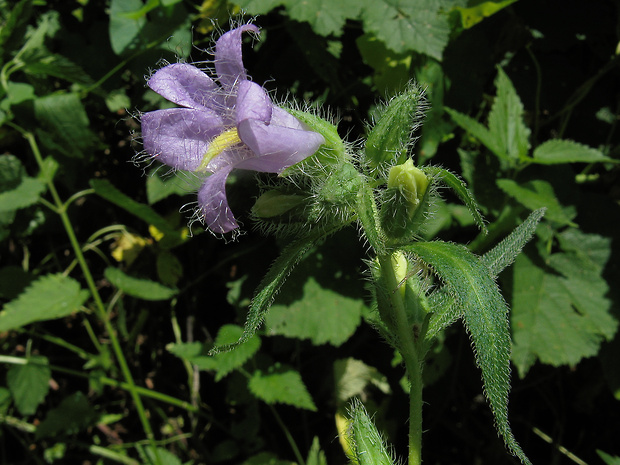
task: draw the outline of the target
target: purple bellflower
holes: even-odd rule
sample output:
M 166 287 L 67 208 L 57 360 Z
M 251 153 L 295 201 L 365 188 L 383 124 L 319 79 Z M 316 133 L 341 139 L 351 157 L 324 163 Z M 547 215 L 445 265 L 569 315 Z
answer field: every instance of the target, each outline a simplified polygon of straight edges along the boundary
M 169 65 L 157 71 L 148 81 L 148 87 L 180 107 L 149 112 L 142 115 L 141 120 L 143 145 L 147 155 L 173 168 L 211 174 L 205 179 L 198 193 L 198 218 L 214 233 L 227 233 L 239 227 L 228 205 L 225 188 L 227 176 L 235 168 L 272 173 L 278 173 L 314 154 L 325 141 L 322 135 L 310 130 L 294 116 L 275 105 L 262 87 L 248 79 L 242 60 L 242 35 L 246 30 L 258 34 L 258 28 L 250 23 L 223 34 L 216 42 L 214 65 L 219 84 L 195 66 L 181 63 Z

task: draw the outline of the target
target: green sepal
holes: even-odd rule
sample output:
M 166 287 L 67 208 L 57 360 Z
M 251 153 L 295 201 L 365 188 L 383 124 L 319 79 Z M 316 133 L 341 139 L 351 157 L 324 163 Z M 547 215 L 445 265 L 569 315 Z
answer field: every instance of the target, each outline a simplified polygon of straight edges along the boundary
M 413 140 L 412 133 L 420 126 L 427 108 L 427 104 L 423 89 L 415 83 L 410 83 L 403 92 L 390 100 L 383 108 L 380 116 L 369 133 L 366 142 L 364 159 L 371 172 L 381 172 L 391 166 L 404 163 L 408 156 L 408 150 Z
M 346 159 L 346 147 L 344 142 L 338 133 L 336 126 L 328 121 L 314 114 L 295 109 L 287 108 L 286 111 L 294 116 L 307 126 L 311 130 L 320 134 L 324 137 L 325 142 L 317 151 L 314 155 L 301 163 L 306 163 L 313 159 L 318 160 L 320 164 L 329 164 Z M 284 170 L 283 174 L 288 174 L 288 170 Z

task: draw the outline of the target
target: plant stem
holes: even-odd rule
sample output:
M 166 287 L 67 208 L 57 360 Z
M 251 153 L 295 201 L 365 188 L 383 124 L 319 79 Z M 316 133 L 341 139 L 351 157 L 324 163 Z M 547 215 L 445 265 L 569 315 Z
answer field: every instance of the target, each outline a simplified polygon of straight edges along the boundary
M 104 304 L 83 254 L 67 212 L 67 205 L 62 202 L 51 178 L 45 178 L 46 183 L 71 244 L 75 255 L 92 296 L 95 303 L 95 309 L 109 336 L 112 348 L 135 405 L 144 431 L 157 457 L 155 438 L 140 396 L 137 389 L 115 330 L 110 320 Z M 22 134 L 27 140 L 40 169 L 43 170 L 43 158 L 33 133 L 21 130 Z
M 410 382 L 409 439 L 408 465 L 420 465 L 422 461 L 421 457 L 422 439 L 422 392 L 423 388 L 422 375 L 422 367 L 412 328 L 408 321 L 402 294 L 399 290 L 399 282 L 396 277 L 390 254 L 378 256 L 381 269 L 381 276 L 386 290 L 390 293 L 391 313 L 398 343 L 398 348 L 405 363 L 407 374 Z

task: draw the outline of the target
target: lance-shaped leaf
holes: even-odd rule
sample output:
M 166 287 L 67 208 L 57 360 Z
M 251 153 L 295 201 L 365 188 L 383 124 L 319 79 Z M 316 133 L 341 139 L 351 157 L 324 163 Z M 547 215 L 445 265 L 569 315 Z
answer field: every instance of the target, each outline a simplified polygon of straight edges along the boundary
M 246 341 L 254 335 L 263 322 L 269 309 L 281 287 L 294 268 L 305 255 L 316 243 L 343 226 L 339 225 L 328 231 L 321 228 L 312 229 L 309 233 L 288 245 L 274 262 L 272 266 L 259 286 L 250 306 L 243 333 L 239 340 L 233 344 L 217 345 L 210 351 L 209 355 L 231 350 L 240 344 Z
M 517 256 L 532 237 L 535 232 L 537 225 L 545 214 L 546 208 L 541 208 L 531 213 L 525 221 L 520 225 L 507 237 L 482 257 L 482 261 L 489 269 L 494 278 L 498 276 L 505 268 L 513 263 Z
M 420 242 L 403 247 L 403 250 L 413 253 L 421 260 L 434 269 L 435 273 L 443 280 L 445 289 L 454 297 L 463 314 L 463 320 L 472 340 L 476 361 L 482 372 L 485 393 L 489 401 L 496 423 L 498 431 L 503 438 L 508 449 L 525 464 L 531 464 L 512 434 L 508 421 L 507 407 L 510 384 L 510 337 L 507 305 L 500 292 L 489 269 L 482 261 L 463 246 L 442 242 Z
M 512 264 L 523 248 L 531 239 L 539 222 L 546 211 L 542 208 L 531 213 L 525 221 L 520 225 L 507 237 L 491 250 L 481 257 L 481 261 L 488 268 L 493 280 L 507 267 Z M 438 333 L 462 317 L 464 312 L 456 299 L 447 289 L 443 288 L 429 296 L 429 304 L 433 310 L 425 337 L 429 343 L 436 337 Z

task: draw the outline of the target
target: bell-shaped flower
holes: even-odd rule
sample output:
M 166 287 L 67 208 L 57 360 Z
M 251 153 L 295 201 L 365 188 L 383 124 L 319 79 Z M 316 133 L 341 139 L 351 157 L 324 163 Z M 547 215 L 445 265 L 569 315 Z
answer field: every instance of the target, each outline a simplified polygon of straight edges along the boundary
M 216 43 L 214 63 L 218 84 L 197 67 L 187 64 L 171 64 L 157 71 L 148 81 L 148 87 L 180 107 L 154 111 L 142 114 L 141 121 L 144 150 L 149 156 L 173 168 L 208 174 L 198 192 L 198 217 L 214 233 L 225 233 L 234 230 L 238 225 L 228 205 L 225 188 L 226 180 L 230 172 L 236 168 L 261 172 L 278 173 L 314 154 L 325 141 L 322 135 L 311 130 L 288 112 L 274 105 L 263 88 L 248 79 L 242 60 L 242 34 L 246 31 L 257 33 L 259 28 L 248 23 L 221 36 Z

